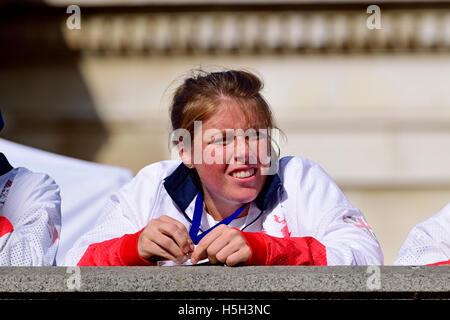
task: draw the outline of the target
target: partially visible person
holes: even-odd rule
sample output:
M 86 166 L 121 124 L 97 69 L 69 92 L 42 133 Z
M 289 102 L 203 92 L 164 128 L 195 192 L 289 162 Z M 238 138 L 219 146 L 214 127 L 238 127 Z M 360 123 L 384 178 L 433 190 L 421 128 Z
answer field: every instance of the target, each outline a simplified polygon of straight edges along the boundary
M 41 173 L 35 173 L 23 167 L 13 168 L 3 153 L 0 154 L 0 266 L 48 266 L 55 265 L 55 261 L 61 224 L 60 208 L 61 204 L 59 187 L 48 175 Z M 0 131 L 5 126 L 0 112 Z
M 393 265 L 450 265 L 450 202 L 443 209 L 433 216 L 415 226 L 410 232 L 406 240 L 400 250 Z
M 56 258 L 56 266 L 63 266 L 66 254 L 72 247 L 76 240 L 80 238 L 94 223 L 106 200 L 110 195 L 132 179 L 133 173 L 130 169 L 116 166 L 107 165 L 79 159 L 35 148 L 8 140 L 0 137 L 0 150 L 7 155 L 8 161 L 16 167 L 24 167 L 36 172 L 44 172 L 57 182 L 60 190 L 61 202 L 61 227 Z

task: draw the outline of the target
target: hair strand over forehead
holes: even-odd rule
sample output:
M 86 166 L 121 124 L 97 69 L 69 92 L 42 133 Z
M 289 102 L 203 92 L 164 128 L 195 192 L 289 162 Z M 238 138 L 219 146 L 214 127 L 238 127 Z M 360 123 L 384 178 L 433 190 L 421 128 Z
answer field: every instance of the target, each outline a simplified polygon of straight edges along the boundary
M 170 117 L 173 130 L 180 129 L 185 129 L 192 133 L 193 129 L 194 121 L 204 121 L 222 106 L 224 101 L 231 100 L 235 100 L 241 108 L 246 116 L 250 126 L 258 126 L 267 129 L 271 129 L 275 127 L 273 120 L 272 113 L 268 104 L 260 93 L 263 87 L 263 82 L 255 75 L 249 72 L 240 70 L 230 70 L 218 72 L 208 72 L 198 69 L 194 75 L 186 79 L 175 91 L 170 109 Z

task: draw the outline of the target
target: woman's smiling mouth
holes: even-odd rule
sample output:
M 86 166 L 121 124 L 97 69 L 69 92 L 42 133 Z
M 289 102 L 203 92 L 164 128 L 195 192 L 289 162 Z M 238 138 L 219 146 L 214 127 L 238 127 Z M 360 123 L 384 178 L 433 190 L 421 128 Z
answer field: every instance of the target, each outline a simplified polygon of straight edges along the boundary
M 249 178 L 255 175 L 256 171 L 256 169 L 254 168 L 250 168 L 246 169 L 241 169 L 233 170 L 230 175 L 234 178 L 238 179 L 242 179 Z

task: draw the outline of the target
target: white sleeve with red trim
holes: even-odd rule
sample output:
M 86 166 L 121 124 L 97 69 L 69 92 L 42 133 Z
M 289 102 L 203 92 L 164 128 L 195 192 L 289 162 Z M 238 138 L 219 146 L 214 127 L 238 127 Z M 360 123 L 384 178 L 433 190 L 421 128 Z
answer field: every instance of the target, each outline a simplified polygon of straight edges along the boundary
M 326 247 L 327 265 L 384 265 L 384 259 L 382 251 L 378 241 L 370 228 L 361 212 L 357 208 L 341 207 L 336 207 L 324 217 L 320 221 L 319 231 L 316 238 L 319 241 Z
M 410 232 L 407 238 L 401 248 L 393 265 L 424 265 L 448 262 L 450 259 L 450 203 L 436 214 L 425 221 L 415 226 Z
M 125 260 L 131 260 L 121 256 L 121 248 L 128 247 L 126 248 L 131 249 L 133 241 L 137 249 L 137 233 L 146 226 L 151 217 L 150 216 L 155 200 L 155 196 L 158 192 L 159 188 L 163 187 L 162 182 L 164 177 L 158 175 L 164 175 L 165 170 L 162 169 L 163 163 L 155 163 L 144 168 L 128 183 L 110 197 L 101 211 L 95 224 L 90 230 L 86 230 L 84 234 L 75 242 L 72 248 L 67 253 L 65 257 L 64 265 L 68 266 L 81 265 L 101 266 L 114 265 L 118 266 L 127 264 Z M 134 264 L 145 261 L 137 261 L 139 257 L 135 256 L 136 260 Z
M 5 193 L 4 202 L 0 210 L 0 265 L 5 266 L 50 266 L 55 264 L 55 260 L 61 224 L 60 207 L 61 203 L 59 189 L 56 183 L 47 175 L 39 173 L 34 173 L 24 168 L 17 168 L 12 171 L 14 177 L 11 185 Z
M 291 237 L 311 237 L 325 247 L 327 265 L 382 265 L 384 260 L 382 251 L 379 243 L 361 212 L 350 203 L 336 184 L 325 172 L 320 166 L 309 160 L 301 157 L 285 157 L 280 162 L 284 191 L 280 201 Z M 313 250 L 324 250 L 319 246 L 309 246 Z M 322 252 L 316 252 L 316 256 L 321 256 Z M 270 213 L 268 217 L 270 223 L 272 223 Z M 274 209 L 274 217 L 276 213 Z

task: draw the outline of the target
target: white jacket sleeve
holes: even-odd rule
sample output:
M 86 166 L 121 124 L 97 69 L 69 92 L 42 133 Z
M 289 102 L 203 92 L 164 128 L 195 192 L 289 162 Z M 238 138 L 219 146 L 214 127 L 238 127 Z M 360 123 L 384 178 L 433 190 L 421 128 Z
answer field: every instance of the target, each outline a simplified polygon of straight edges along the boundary
M 131 181 L 109 197 L 99 215 L 95 223 L 90 229 L 85 231 L 81 237 L 76 241 L 71 249 L 67 252 L 64 262 L 64 266 L 73 266 L 77 265 L 90 245 L 99 243 L 121 237 L 126 234 L 133 234 L 145 227 L 150 219 L 150 214 L 154 203 L 154 199 L 157 189 L 162 186 L 160 177 L 155 173 L 162 171 L 155 168 L 160 164 L 157 163 L 146 167 L 139 172 Z
M 448 205 L 436 214 L 425 221 L 415 226 L 409 233 L 407 238 L 401 248 L 393 265 L 427 265 L 450 260 L 450 202 Z
M 290 161 L 298 162 L 293 167 L 297 172 L 287 172 L 283 175 L 291 177 L 290 181 L 297 184 L 297 192 L 295 196 L 298 210 L 297 216 L 300 221 L 296 224 L 302 227 L 302 236 L 312 236 L 326 247 L 327 265 L 382 265 L 384 261 L 383 254 L 379 243 L 366 221 L 362 213 L 349 202 L 336 184 L 325 172 L 320 166 L 307 159 L 296 157 Z
M 61 202 L 59 188 L 55 182 L 47 175 L 38 173 L 33 173 L 24 168 L 18 168 L 7 197 L 2 209 L 2 215 L 4 222 L 9 223 L 11 230 L 0 238 L 0 265 L 7 266 L 50 266 L 55 264 L 55 257 L 57 249 L 61 224 L 60 206 Z
M 319 240 L 326 248 L 327 261 L 328 265 L 384 265 L 384 257 L 380 245 L 361 212 L 358 209 L 349 207 L 337 207 L 326 214 L 320 222 L 319 231 Z

